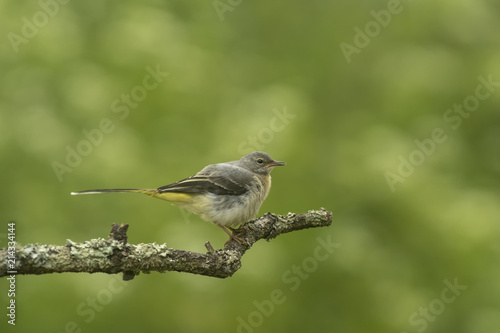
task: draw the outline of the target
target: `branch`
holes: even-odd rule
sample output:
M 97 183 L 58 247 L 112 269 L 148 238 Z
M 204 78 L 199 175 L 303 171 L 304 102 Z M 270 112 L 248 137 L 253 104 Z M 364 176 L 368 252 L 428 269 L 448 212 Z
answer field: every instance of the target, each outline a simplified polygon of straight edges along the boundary
M 118 225 L 113 223 L 109 239 L 97 238 L 79 244 L 68 239 L 65 246 L 32 244 L 24 246 L 16 245 L 15 258 L 15 268 L 8 266 L 8 248 L 0 249 L 0 277 L 11 275 L 10 271 L 14 271 L 18 274 L 41 274 L 71 272 L 104 273 L 112 274 L 123 273 L 123 280 L 130 280 L 140 273 L 173 271 L 184 272 L 222 278 L 231 277 L 241 266 L 241 258 L 248 249 L 257 241 L 263 239 L 270 240 L 281 234 L 308 228 L 329 226 L 332 222 L 332 213 L 323 209 L 303 214 L 289 213 L 285 216 L 268 213 L 257 219 L 246 223 L 236 231 L 238 237 L 248 242 L 248 246 L 232 239 L 227 243 L 224 249 L 214 250 L 209 242 L 205 243 L 208 253 L 199 253 L 167 248 L 166 244 L 160 245 L 156 243 L 135 245 L 127 243 L 127 224 Z

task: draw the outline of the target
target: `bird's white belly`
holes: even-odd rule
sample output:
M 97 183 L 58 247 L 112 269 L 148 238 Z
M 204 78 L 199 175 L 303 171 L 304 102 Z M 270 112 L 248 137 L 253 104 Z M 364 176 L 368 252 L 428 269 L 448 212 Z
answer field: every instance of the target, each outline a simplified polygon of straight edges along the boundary
M 253 195 L 249 193 L 239 196 L 209 194 L 203 197 L 205 209 L 199 214 L 203 219 L 224 226 L 231 226 L 243 223 L 255 218 L 263 201 L 258 195 Z

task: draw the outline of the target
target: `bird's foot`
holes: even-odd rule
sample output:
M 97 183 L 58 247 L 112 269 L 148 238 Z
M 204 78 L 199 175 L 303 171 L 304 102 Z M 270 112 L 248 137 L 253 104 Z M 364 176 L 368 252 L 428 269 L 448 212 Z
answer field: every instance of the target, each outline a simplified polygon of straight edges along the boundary
M 242 244 L 247 246 L 250 247 L 250 245 L 248 242 L 241 238 L 236 235 L 236 234 L 241 233 L 241 230 L 228 227 L 232 232 L 229 231 L 224 227 L 220 225 L 218 225 L 221 229 L 225 231 L 230 237 L 230 239 L 224 244 L 226 245 L 233 239 L 241 243 Z
M 241 243 L 242 244 L 247 246 L 250 247 L 250 244 L 245 240 L 241 238 L 236 236 L 237 235 L 232 234 L 231 236 L 230 234 L 230 239 L 225 242 L 225 247 L 231 240 L 232 239 L 233 239 Z

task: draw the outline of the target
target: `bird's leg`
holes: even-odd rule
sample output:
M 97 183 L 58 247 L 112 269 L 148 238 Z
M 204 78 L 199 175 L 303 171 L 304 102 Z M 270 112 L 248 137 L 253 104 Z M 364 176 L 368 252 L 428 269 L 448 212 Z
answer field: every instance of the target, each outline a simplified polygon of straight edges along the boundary
M 230 239 L 224 244 L 227 245 L 230 240 L 233 239 L 243 244 L 244 245 L 250 246 L 250 244 L 244 240 L 238 237 L 234 234 L 235 229 L 228 227 L 230 229 L 234 232 L 232 233 L 226 229 L 226 228 L 222 226 L 217 224 L 218 228 L 219 227 L 230 236 Z
M 236 233 L 240 233 L 243 232 L 239 229 L 243 229 L 242 230 L 247 232 L 250 230 L 246 227 L 233 228 L 229 226 L 226 227 L 234 234 Z

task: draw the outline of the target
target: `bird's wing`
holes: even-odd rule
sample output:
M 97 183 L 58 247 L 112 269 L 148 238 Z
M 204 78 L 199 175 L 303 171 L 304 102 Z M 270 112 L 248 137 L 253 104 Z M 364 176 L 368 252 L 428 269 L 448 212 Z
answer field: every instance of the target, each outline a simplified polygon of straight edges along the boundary
M 194 176 L 182 180 L 175 183 L 163 186 L 157 189 L 159 193 L 171 192 L 180 193 L 186 193 L 199 194 L 208 192 L 220 195 L 240 195 L 246 193 L 248 190 L 248 186 L 253 179 L 252 174 L 246 170 L 236 166 L 224 164 L 217 164 L 208 166 Z

